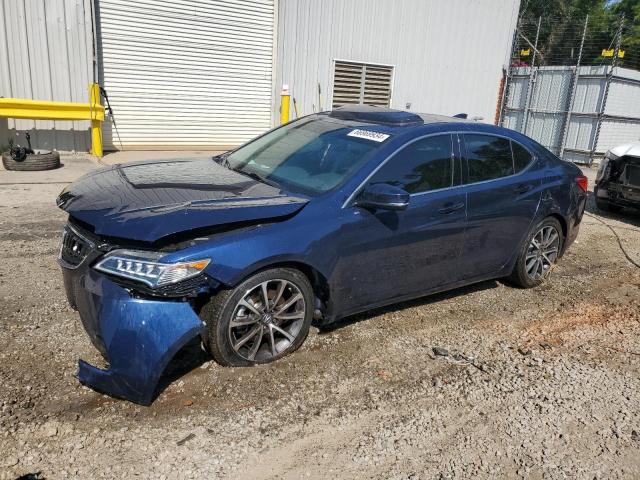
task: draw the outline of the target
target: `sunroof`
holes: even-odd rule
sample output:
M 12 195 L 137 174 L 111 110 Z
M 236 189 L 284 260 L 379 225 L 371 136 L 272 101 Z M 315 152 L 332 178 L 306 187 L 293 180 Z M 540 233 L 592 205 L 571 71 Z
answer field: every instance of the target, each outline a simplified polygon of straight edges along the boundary
M 333 110 L 329 114 L 330 117 L 348 120 L 399 126 L 410 125 L 419 125 L 425 123 L 420 116 L 413 113 L 388 108 L 365 105 L 346 105 Z

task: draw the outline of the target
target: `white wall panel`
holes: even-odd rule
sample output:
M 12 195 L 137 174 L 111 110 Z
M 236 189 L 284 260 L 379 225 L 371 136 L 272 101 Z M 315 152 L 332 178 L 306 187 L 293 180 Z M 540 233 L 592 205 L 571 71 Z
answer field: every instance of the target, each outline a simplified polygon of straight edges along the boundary
M 463 112 L 484 117 L 485 121 L 493 122 L 502 70 L 508 59 L 519 6 L 519 0 L 487 0 L 480 2 L 471 0 L 279 0 L 277 71 L 274 89 L 274 114 L 278 112 L 279 104 L 278 96 L 282 84 L 289 84 L 301 116 L 331 105 L 333 61 L 337 59 L 394 66 L 394 79 L 392 95 L 392 107 L 404 109 L 407 103 L 411 104 L 410 110 L 450 115 Z M 296 117 L 291 108 L 291 118 Z
M 632 121 L 604 120 L 602 124 L 597 151 L 601 152 L 605 152 L 610 149 L 623 144 L 640 141 L 640 119 Z
M 637 118 L 640 122 L 640 71 L 623 68 L 616 68 L 614 77 L 611 83 L 606 106 L 606 113 L 612 115 L 617 115 Z
M 90 0 L 0 0 L 0 96 L 43 100 L 88 102 L 88 86 L 93 81 L 92 60 L 92 36 Z M 90 148 L 89 121 L 49 121 L 17 120 L 9 119 L 7 123 L 8 132 L 1 132 L 0 145 L 7 142 L 6 133 L 22 144 L 26 144 L 23 132 L 30 131 L 34 148 L 70 151 L 85 151 Z
M 561 149 L 561 134 L 565 126 L 574 67 L 567 66 L 537 67 L 534 76 L 534 80 L 526 134 L 530 136 L 555 153 Z M 567 130 L 565 159 L 587 162 L 597 133 L 598 118 L 605 95 L 608 74 L 611 69 L 607 66 L 581 66 L 579 72 L 571 116 Z M 640 140 L 640 71 L 616 67 L 611 80 L 599 136 L 595 151 L 601 153 L 617 145 Z M 523 67 L 515 69 L 508 92 L 507 104 L 503 125 L 522 132 L 527 87 L 530 69 Z
M 100 0 L 101 77 L 110 99 L 123 148 L 202 148 L 222 149 L 245 142 L 268 129 L 271 124 L 271 102 L 274 26 L 274 0 L 232 0 L 200 2 L 187 0 L 157 1 Z M 104 131 L 105 148 L 121 148 L 112 124 L 106 121 Z

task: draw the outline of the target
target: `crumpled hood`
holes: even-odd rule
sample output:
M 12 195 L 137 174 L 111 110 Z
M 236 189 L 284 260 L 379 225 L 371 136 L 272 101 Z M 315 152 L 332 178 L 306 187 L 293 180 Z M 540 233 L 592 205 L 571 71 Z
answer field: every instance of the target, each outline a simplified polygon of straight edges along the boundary
M 211 227 L 232 223 L 275 218 L 294 214 L 304 206 L 309 199 L 289 195 L 279 189 L 257 181 L 220 165 L 211 159 L 176 159 L 170 160 L 141 162 L 114 165 L 91 172 L 65 188 L 56 201 L 58 206 L 75 218 L 93 227 L 96 234 L 142 241 L 152 242 L 169 235 L 198 228 Z
M 627 155 L 629 156 L 640 157 L 640 142 L 634 142 L 636 143 L 631 143 L 618 146 L 611 149 L 610 148 L 610 152 L 619 157 Z

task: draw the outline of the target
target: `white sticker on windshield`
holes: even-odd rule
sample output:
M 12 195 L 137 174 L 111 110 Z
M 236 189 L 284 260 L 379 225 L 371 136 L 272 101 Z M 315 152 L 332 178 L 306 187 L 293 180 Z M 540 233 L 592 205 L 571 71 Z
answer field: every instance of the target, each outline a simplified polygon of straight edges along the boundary
M 386 140 L 390 135 L 377 132 L 358 129 L 355 129 L 346 135 L 348 136 L 360 138 L 370 140 L 377 142 L 382 142 Z

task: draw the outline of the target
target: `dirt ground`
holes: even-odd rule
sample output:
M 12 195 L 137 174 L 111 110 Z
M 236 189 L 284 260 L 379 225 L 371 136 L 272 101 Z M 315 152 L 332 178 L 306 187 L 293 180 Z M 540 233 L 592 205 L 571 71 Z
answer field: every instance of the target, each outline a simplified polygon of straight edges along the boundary
M 66 158 L 62 169 L 44 174 L 0 173 L 0 479 L 27 478 L 329 478 L 420 479 L 477 478 L 587 479 L 640 478 L 640 270 L 625 259 L 612 231 L 598 219 L 611 225 L 630 256 L 640 262 L 640 214 L 604 215 L 596 211 L 591 198 L 585 218 L 577 241 L 542 287 L 524 291 L 493 281 L 350 318 L 329 331 L 313 331 L 301 350 L 276 364 L 245 369 L 222 368 L 193 348 L 175 360 L 164 391 L 149 408 L 106 397 L 80 385 L 74 377 L 78 357 L 95 362 L 98 357 L 82 328 L 76 313 L 67 306 L 56 258 L 64 214 L 54 206 L 54 199 L 65 183 L 96 166 L 83 158 Z M 449 356 L 434 356 L 435 346 L 448 349 Z

